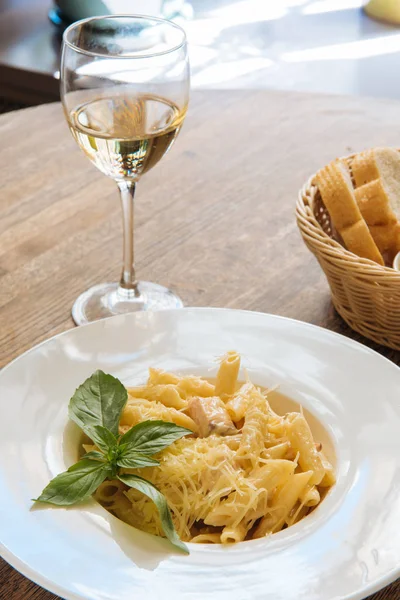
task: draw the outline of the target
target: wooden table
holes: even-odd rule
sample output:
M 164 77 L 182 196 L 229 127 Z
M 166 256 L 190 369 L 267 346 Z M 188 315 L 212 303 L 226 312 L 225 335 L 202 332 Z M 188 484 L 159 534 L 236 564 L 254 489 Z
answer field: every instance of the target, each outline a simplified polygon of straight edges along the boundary
M 400 365 L 400 353 L 375 345 L 351 332 L 332 308 L 328 286 L 316 261 L 302 243 L 293 215 L 297 191 L 307 176 L 334 157 L 377 145 L 400 145 L 400 104 L 392 101 L 258 91 L 218 92 L 194 92 L 185 127 L 173 150 L 139 185 L 137 200 L 137 267 L 140 277 L 170 286 L 180 294 L 186 305 L 231 307 L 274 313 L 314 323 L 359 340 Z M 35 344 L 74 325 L 69 312 L 76 296 L 94 283 L 119 279 L 121 263 L 121 218 L 116 185 L 98 172 L 80 152 L 68 131 L 58 103 L 2 115 L 0 121 L 0 362 L 2 366 Z M 37 587 L 4 563 L 0 566 L 0 597 L 9 600 L 49 600 L 56 597 Z M 370 598 L 377 600 L 400 600 L 400 580 Z

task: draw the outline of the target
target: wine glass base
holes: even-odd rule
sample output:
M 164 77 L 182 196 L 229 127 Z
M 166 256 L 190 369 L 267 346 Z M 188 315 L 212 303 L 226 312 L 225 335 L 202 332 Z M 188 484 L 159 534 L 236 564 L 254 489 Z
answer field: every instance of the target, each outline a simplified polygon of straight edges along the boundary
M 139 311 L 158 310 L 184 307 L 181 299 L 170 290 L 160 285 L 149 282 L 138 282 L 138 295 L 134 295 L 134 292 L 121 289 L 117 283 L 105 283 L 94 286 L 79 296 L 72 307 L 72 317 L 76 325 L 82 325 L 94 321 L 116 315 Z

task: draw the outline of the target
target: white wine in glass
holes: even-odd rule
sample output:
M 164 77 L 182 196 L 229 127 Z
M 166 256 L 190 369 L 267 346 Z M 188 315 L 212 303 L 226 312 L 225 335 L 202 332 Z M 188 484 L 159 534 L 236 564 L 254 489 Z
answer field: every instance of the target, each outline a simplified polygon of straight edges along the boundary
M 75 322 L 81 324 L 109 316 L 139 310 L 182 307 L 182 301 L 168 289 L 154 283 L 137 281 L 135 277 L 133 243 L 133 201 L 137 181 L 158 162 L 174 143 L 186 115 L 189 96 L 189 66 L 184 31 L 175 24 L 155 17 L 118 16 L 98 17 L 77 22 L 64 31 L 61 78 L 62 100 L 67 121 L 73 136 L 84 153 L 101 172 L 115 180 L 119 188 L 122 204 L 124 232 L 124 256 L 121 282 L 100 284 L 83 293 L 75 302 L 72 311 Z
M 72 134 L 81 148 L 92 162 L 106 175 L 116 180 L 131 179 L 135 180 L 153 167 L 171 147 L 180 129 L 186 113 L 186 108 L 182 110 L 168 100 L 154 96 L 142 96 L 135 97 L 115 97 L 95 99 L 79 107 L 67 117 Z

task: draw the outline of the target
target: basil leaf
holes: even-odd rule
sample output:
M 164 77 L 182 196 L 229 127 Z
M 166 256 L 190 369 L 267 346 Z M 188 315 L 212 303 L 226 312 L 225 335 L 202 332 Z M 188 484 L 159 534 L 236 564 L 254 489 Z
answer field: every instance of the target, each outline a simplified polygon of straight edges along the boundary
M 90 428 L 90 436 L 93 441 L 99 449 L 105 453 L 107 453 L 111 448 L 115 448 L 117 446 L 118 442 L 116 437 L 111 431 L 104 427 L 99 425 Z
M 127 399 L 127 391 L 121 382 L 117 379 L 110 375 L 98 370 L 81 385 L 77 389 L 71 399 L 69 405 L 69 417 L 91 438 L 91 429 L 95 426 L 99 425 L 108 428 L 116 437 L 118 434 L 118 427 L 122 410 L 126 403 Z
M 106 462 L 106 457 L 100 452 L 94 450 L 87 453 L 83 456 L 83 458 L 88 459 L 101 460 L 102 462 Z
M 129 448 L 139 453 L 150 456 L 157 453 L 170 445 L 175 441 L 186 435 L 194 433 L 190 430 L 176 425 L 176 424 L 159 420 L 149 420 L 140 423 L 134 426 L 123 435 L 120 440 L 120 444 L 128 444 Z
M 131 451 L 132 452 L 122 453 L 118 459 L 117 457 L 116 463 L 118 467 L 135 469 L 136 468 L 142 468 L 146 467 L 159 466 L 160 462 L 147 456 L 137 452 Z
M 106 479 L 110 472 L 110 467 L 108 464 L 87 458 L 83 458 L 71 467 L 65 472 L 58 475 L 48 484 L 36 501 L 40 502 L 44 502 L 61 506 L 68 506 L 85 499 L 93 494 L 99 485 Z
M 123 475 L 117 475 L 119 479 L 128 486 L 141 492 L 151 499 L 155 504 L 158 510 L 164 532 L 166 536 L 174 546 L 188 554 L 189 552 L 188 548 L 180 539 L 174 527 L 170 511 L 165 497 L 152 483 L 136 475 L 131 475 L 125 474 Z

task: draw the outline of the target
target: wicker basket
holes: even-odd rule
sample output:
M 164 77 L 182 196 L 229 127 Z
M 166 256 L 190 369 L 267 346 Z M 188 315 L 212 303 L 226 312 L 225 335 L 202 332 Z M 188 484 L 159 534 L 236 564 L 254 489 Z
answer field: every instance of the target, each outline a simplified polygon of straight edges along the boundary
M 315 182 L 315 174 L 300 191 L 296 209 L 297 222 L 305 243 L 316 257 L 326 276 L 331 289 L 333 303 L 337 311 L 350 327 L 367 338 L 396 350 L 400 350 L 400 273 L 391 268 L 381 266 L 367 259 L 363 259 L 348 251 L 340 244 L 339 237 L 334 229 Z M 353 155 L 345 159 L 350 166 Z

